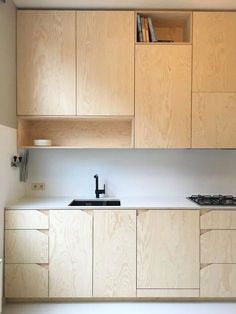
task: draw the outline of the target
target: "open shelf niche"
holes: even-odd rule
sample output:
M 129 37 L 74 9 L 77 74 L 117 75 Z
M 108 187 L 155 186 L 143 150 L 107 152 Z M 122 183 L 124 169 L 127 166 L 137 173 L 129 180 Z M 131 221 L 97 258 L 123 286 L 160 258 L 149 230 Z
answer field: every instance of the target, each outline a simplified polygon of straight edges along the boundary
M 157 40 L 164 41 L 173 41 L 168 44 L 191 44 L 192 42 L 192 12 L 186 11 L 136 11 L 136 24 L 137 22 L 137 15 L 146 18 L 150 17 L 152 21 L 154 32 Z M 136 29 L 136 44 L 164 44 L 161 42 L 138 42 L 138 32 Z M 165 44 L 169 43 L 164 43 Z
M 26 116 L 18 118 L 18 147 L 21 148 L 133 148 L 133 117 L 54 117 L 36 117 Z M 52 140 L 52 146 L 34 146 L 33 143 L 34 139 L 48 139 Z

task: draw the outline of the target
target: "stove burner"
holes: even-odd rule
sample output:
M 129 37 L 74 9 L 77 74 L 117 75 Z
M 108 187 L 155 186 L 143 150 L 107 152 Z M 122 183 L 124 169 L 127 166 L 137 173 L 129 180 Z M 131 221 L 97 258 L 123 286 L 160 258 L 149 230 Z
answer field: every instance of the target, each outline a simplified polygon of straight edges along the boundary
M 193 195 L 189 197 L 188 198 L 197 204 L 203 206 L 236 206 L 236 197 L 235 197 L 231 195 Z

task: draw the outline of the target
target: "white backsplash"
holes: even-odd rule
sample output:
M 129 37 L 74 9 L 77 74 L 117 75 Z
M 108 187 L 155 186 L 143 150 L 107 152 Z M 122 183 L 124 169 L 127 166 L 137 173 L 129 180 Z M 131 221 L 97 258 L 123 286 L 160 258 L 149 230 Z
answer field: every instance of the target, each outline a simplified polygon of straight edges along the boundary
M 230 150 L 91 150 L 39 150 L 30 151 L 29 178 L 27 186 L 27 195 L 38 196 L 66 196 L 89 197 L 94 196 L 94 174 L 99 173 L 100 185 L 106 184 L 107 192 L 108 196 L 122 197 L 127 196 L 135 197 L 136 196 L 184 196 L 197 193 L 208 194 L 220 193 L 225 194 L 236 194 L 236 151 Z M 36 192 L 31 190 L 31 182 L 43 182 L 47 185 L 45 191 L 41 192 Z

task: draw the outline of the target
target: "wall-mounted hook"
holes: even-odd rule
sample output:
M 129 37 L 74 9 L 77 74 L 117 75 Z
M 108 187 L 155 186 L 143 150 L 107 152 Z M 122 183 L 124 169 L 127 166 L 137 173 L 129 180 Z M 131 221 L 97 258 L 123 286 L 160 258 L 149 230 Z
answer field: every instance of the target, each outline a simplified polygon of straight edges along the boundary
M 22 155 L 19 155 L 17 154 L 13 156 L 11 162 L 11 167 L 20 167 L 20 165 L 22 161 Z
M 11 167 L 19 168 L 20 170 L 20 182 L 26 182 L 28 177 L 28 164 L 29 152 L 30 151 L 26 150 L 24 152 L 17 154 L 14 155 L 11 160 Z

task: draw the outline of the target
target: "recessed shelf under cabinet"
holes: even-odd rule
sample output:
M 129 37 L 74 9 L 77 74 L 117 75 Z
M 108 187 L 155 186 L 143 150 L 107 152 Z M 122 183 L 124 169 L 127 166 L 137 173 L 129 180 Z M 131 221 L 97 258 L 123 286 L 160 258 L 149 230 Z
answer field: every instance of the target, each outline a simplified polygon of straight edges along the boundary
M 133 117 L 107 117 L 78 117 L 62 117 L 18 117 L 18 147 L 23 148 L 133 148 Z M 44 146 L 33 146 L 33 139 L 52 139 L 52 146 L 42 147 Z
M 154 32 L 158 40 L 164 41 L 167 40 L 174 42 L 139 42 L 138 37 L 137 26 L 136 29 L 136 45 L 149 44 L 155 45 L 170 44 L 192 44 L 192 12 L 172 11 L 137 11 L 136 16 L 136 24 L 137 22 L 137 17 L 138 13 L 141 17 L 150 17 L 152 21 Z

